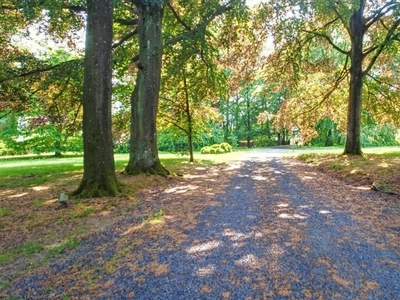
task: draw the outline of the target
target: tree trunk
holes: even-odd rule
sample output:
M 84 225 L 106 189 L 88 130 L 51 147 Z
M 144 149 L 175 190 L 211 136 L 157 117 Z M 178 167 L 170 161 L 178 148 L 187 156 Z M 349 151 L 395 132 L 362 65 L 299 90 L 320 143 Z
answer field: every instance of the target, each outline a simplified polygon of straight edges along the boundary
M 364 76 L 362 68 L 363 60 L 363 47 L 364 25 L 363 11 L 364 9 L 363 1 L 362 0 L 360 9 L 353 14 L 350 21 L 350 28 L 349 28 L 352 46 L 350 54 L 351 63 L 350 76 L 350 85 L 349 98 L 347 122 L 347 133 L 346 142 L 344 154 L 362 155 L 360 138 L 361 132 L 361 118 L 362 98 L 363 76 Z
M 189 152 L 190 156 L 189 162 L 194 162 L 193 140 L 193 126 L 192 117 L 190 109 L 189 93 L 187 85 L 186 75 L 186 71 L 184 69 L 183 71 L 183 75 L 185 94 L 185 102 L 186 106 L 185 109 L 188 125 L 188 129 L 187 133 L 188 139 Z
M 104 196 L 116 196 L 120 190 L 118 182 L 116 178 L 112 144 L 111 119 L 112 73 L 112 61 L 111 57 L 112 51 L 112 24 L 113 8 L 112 4 L 113 0 L 105 0 L 101 1 L 93 0 L 87 0 L 87 25 L 84 70 L 83 113 L 84 166 L 84 172 L 82 180 L 79 187 L 73 194 L 84 198 Z
M 164 6 L 160 1 L 143 0 L 134 2 L 137 7 L 138 18 L 139 53 L 138 71 L 135 88 L 131 97 L 131 123 L 130 156 L 128 164 L 125 169 L 125 173 L 130 174 L 138 174 L 142 173 L 168 175 L 169 173 L 161 164 L 158 155 L 157 140 L 156 119 L 160 86 L 162 61 L 162 22 Z
M 250 102 L 250 96 L 248 95 L 246 95 L 246 119 L 245 123 L 247 130 L 247 138 L 246 136 L 247 144 L 247 148 L 251 148 L 252 146 L 251 139 L 252 141 L 252 135 L 251 131 L 252 127 L 251 121 Z

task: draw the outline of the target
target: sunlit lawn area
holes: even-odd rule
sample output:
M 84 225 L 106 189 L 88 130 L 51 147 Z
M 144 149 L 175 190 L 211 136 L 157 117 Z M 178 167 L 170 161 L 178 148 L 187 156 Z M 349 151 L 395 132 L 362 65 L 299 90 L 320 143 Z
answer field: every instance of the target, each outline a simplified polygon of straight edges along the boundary
M 82 173 L 83 165 L 83 160 L 82 155 L 78 155 L 68 154 L 61 158 L 55 158 L 49 155 L 38 155 L 7 157 L 0 157 L 0 188 L 11 188 L 27 186 L 32 186 L 61 179 L 67 175 L 74 175 L 78 176 Z M 343 151 L 343 147 L 302 147 L 300 148 L 296 147 L 290 148 L 281 156 L 299 156 L 302 160 L 313 163 L 321 168 L 335 169 L 335 172 L 348 172 L 351 176 L 359 178 L 361 173 L 371 173 L 380 174 L 385 173 L 392 174 L 391 169 L 396 168 L 400 154 L 400 147 L 385 147 L 363 148 L 364 155 L 362 158 L 352 157 L 348 158 L 340 155 Z M 221 164 L 239 157 L 253 150 L 251 149 L 245 149 L 226 154 L 205 154 L 195 153 L 195 166 L 202 165 L 206 165 Z M 170 170 L 178 173 L 184 172 L 192 167 L 188 162 L 189 156 L 180 156 L 170 153 L 160 153 L 160 158 L 163 164 Z M 129 158 L 129 154 L 115 154 L 116 172 L 122 172 L 127 163 Z M 387 169 L 379 167 L 385 162 L 388 167 Z M 359 171 L 367 168 L 367 171 Z M 375 171 L 370 169 L 375 167 Z M 385 161 L 390 160 L 389 164 Z M 354 165 L 358 166 L 354 169 Z
M 49 155 L 35 155 L 8 157 L 0 157 L 0 187 L 6 187 L 29 186 L 43 183 L 60 178 L 66 174 L 78 174 L 83 172 L 83 159 L 81 155 L 76 155 L 70 154 L 60 158 L 56 158 Z M 225 154 L 208 154 L 204 155 L 199 153 L 195 153 L 196 164 L 201 164 L 208 165 L 225 163 L 225 162 L 236 158 L 251 150 L 243 150 Z M 188 156 L 180 156 L 170 153 L 160 153 L 160 158 L 163 164 L 171 170 L 179 172 L 181 168 L 186 168 L 189 160 Z M 116 172 L 122 172 L 127 163 L 129 158 L 129 154 L 115 154 Z

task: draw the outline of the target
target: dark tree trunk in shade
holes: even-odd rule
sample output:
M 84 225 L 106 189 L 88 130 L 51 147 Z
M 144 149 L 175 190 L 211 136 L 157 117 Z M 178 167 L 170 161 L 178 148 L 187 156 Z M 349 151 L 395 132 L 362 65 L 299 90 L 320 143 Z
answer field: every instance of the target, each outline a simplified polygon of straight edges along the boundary
M 111 57 L 112 51 L 112 38 L 113 0 L 87 0 L 87 20 L 84 74 L 83 111 L 84 168 L 84 173 L 80 185 L 74 194 L 85 198 L 103 196 L 114 196 L 118 194 L 119 190 L 119 185 L 116 178 L 112 144 L 111 117 L 112 75 L 112 61 Z
M 361 132 L 361 126 L 362 92 L 364 74 L 363 73 L 363 48 L 364 26 L 364 20 L 363 16 L 364 6 L 364 1 L 361 1 L 360 9 L 353 14 L 350 20 L 350 26 L 349 28 L 351 40 L 351 48 L 350 57 L 351 61 L 349 98 L 347 122 L 347 134 L 344 154 L 362 155 L 360 138 Z
M 167 175 L 170 173 L 161 165 L 158 155 L 157 140 L 156 119 L 160 86 L 162 61 L 162 22 L 164 7 L 163 1 L 157 1 L 143 0 L 141 1 L 133 1 L 137 7 L 139 19 L 138 21 L 139 51 L 138 71 L 135 88 L 131 97 L 131 127 L 130 156 L 128 164 L 125 169 L 125 173 L 130 174 L 136 174 L 143 173 Z

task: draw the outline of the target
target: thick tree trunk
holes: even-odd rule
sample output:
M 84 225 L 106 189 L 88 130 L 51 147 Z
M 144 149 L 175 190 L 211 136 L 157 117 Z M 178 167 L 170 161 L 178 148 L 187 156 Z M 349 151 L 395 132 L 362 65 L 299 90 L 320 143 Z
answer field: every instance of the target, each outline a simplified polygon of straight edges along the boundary
M 84 198 L 103 196 L 114 196 L 118 194 L 119 190 L 119 185 L 116 178 L 112 144 L 111 121 L 112 71 L 112 61 L 111 57 L 112 51 L 112 22 L 113 8 L 112 4 L 113 0 L 87 0 L 87 26 L 84 71 L 83 112 L 84 165 L 84 173 L 80 185 L 74 194 Z
M 363 60 L 363 47 L 364 25 L 364 21 L 363 14 L 364 6 L 362 3 L 360 9 L 353 14 L 350 21 L 350 33 L 352 46 L 350 56 L 351 60 L 350 79 L 350 85 L 347 124 L 347 133 L 346 142 L 344 154 L 362 155 L 360 138 L 361 132 L 361 120 L 362 98 L 363 77 L 364 77 L 362 68 Z
M 131 99 L 131 125 L 130 156 L 128 164 L 125 169 L 125 173 L 130 174 L 148 173 L 153 174 L 168 175 L 169 173 L 161 164 L 158 156 L 157 141 L 156 119 L 160 86 L 162 61 L 162 22 L 164 5 L 158 1 L 143 0 L 134 2 L 137 8 L 139 18 L 138 22 L 139 44 L 140 49 L 139 52 L 138 73 L 134 90 Z

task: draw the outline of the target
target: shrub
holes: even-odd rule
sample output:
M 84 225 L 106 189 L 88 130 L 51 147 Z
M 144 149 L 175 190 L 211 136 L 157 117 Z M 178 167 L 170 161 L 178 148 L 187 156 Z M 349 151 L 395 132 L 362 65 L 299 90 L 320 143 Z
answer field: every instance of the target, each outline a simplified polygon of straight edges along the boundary
M 222 148 L 220 147 L 221 148 L 216 148 L 215 150 L 217 155 L 218 154 L 222 154 L 227 152 Z
M 220 144 L 220 148 L 221 148 L 226 152 L 224 153 L 228 153 L 232 152 L 232 146 L 229 144 L 225 142 Z
M 201 148 L 200 152 L 202 153 L 200 154 L 210 154 L 211 150 L 211 147 L 207 146 L 202 148 Z
M 127 142 L 121 143 L 114 145 L 114 153 L 122 154 L 131 152 L 130 151 L 130 144 L 128 140 Z
M 214 144 L 210 146 L 206 146 L 204 147 L 200 150 L 201 154 L 221 154 L 228 153 L 232 151 L 232 146 L 228 143 L 224 142 L 226 143 L 216 144 Z

